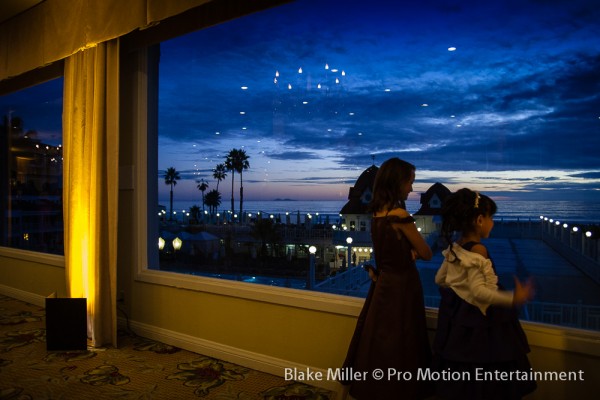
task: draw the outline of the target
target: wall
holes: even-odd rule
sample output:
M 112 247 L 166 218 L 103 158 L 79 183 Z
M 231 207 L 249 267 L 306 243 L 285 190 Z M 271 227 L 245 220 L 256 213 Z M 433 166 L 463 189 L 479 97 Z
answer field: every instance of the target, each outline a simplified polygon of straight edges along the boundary
M 29 302 L 29 303 L 44 306 L 44 298 L 52 293 L 56 293 L 59 296 L 65 296 L 66 290 L 65 272 L 63 258 L 59 256 L 41 255 L 33 253 L 0 248 L 0 293 Z

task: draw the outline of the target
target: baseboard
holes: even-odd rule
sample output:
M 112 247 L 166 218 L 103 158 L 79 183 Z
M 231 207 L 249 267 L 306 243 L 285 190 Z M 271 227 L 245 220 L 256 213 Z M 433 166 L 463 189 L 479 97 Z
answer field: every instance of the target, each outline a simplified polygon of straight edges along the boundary
M 0 284 L 0 294 L 19 300 L 41 307 L 45 307 L 45 302 L 46 296 L 39 295 L 29 292 L 18 289 L 8 286 Z
M 180 333 L 130 320 L 128 328 L 140 336 L 184 349 L 196 353 L 219 359 L 259 371 L 282 377 L 285 377 L 285 369 L 295 368 L 299 371 L 309 371 L 317 373 L 321 373 L 323 377 L 327 376 L 327 371 L 320 368 L 309 366 L 241 349 Z M 343 392 L 343 386 L 335 381 L 323 379 L 317 380 L 303 381 L 307 384 L 336 392 L 338 395 Z M 118 323 L 120 327 L 125 327 L 127 321 L 120 316 Z M 301 382 L 302 380 L 295 380 Z

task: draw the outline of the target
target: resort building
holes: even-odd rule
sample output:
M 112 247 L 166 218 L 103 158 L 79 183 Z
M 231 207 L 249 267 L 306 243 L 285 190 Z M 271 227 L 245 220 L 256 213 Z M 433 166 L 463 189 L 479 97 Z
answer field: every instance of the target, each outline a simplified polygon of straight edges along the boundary
M 340 211 L 341 221 L 341 228 L 333 231 L 333 245 L 340 249 L 344 249 L 345 255 L 343 254 L 339 257 L 346 257 L 345 262 L 354 265 L 361 264 L 371 259 L 372 255 L 372 246 L 370 234 L 371 230 L 371 214 L 368 210 L 368 205 L 372 198 L 374 181 L 379 167 L 372 165 L 362 172 L 354 184 L 349 190 L 348 201 Z
M 424 193 L 420 194 L 420 202 L 421 206 L 417 212 L 415 212 L 413 216 L 415 219 L 417 227 L 422 235 L 426 237 L 431 245 L 432 245 L 441 229 L 441 211 L 444 200 L 451 192 L 448 188 L 440 183 L 438 182 L 433 185 Z

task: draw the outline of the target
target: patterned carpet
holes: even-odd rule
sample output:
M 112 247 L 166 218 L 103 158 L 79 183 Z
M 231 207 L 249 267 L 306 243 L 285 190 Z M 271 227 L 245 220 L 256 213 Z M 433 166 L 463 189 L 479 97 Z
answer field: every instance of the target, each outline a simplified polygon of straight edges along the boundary
M 119 347 L 76 352 L 47 352 L 45 340 L 45 313 L 43 308 L 0 295 L 0 400 L 9 399 L 23 400 L 52 399 L 70 400 L 93 399 L 197 399 L 330 400 L 335 398 L 335 394 L 326 390 L 295 382 L 287 381 L 280 377 L 248 369 L 241 366 L 197 354 L 123 332 L 119 335 Z

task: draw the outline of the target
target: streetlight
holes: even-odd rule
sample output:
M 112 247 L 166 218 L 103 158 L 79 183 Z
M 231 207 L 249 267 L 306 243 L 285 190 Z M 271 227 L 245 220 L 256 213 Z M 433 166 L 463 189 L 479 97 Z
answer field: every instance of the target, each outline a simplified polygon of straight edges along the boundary
M 307 281 L 307 289 L 314 289 L 315 285 L 315 254 L 317 250 L 317 248 L 313 245 L 312 244 L 309 248 L 309 273 Z
M 182 241 L 179 237 L 175 237 L 177 238 L 173 239 L 172 243 L 174 251 L 177 251 L 181 249 L 182 245 Z
M 350 268 L 352 265 L 352 247 L 351 245 L 353 241 L 353 238 L 351 237 L 347 237 L 346 242 L 348 246 L 348 251 L 347 264 Z

